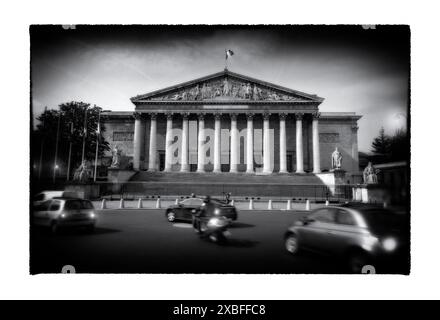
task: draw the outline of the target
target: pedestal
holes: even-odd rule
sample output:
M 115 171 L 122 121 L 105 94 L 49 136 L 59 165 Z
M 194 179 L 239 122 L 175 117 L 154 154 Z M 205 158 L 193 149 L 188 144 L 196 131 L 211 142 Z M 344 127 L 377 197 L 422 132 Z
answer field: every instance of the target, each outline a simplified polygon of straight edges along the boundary
M 364 203 L 376 203 L 385 204 L 383 203 L 389 204 L 390 200 L 390 194 L 389 190 L 385 187 L 381 185 L 377 184 L 360 184 L 353 188 L 353 200 Z

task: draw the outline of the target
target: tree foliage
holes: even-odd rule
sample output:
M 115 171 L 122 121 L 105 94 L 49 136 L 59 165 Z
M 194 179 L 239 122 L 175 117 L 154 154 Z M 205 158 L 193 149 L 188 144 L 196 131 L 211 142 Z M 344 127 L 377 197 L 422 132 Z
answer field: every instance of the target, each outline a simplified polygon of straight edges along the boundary
M 102 156 L 106 150 L 109 150 L 109 143 L 102 137 L 102 133 L 105 132 L 105 128 L 101 120 L 100 127 L 100 134 L 97 133 L 98 125 L 98 118 L 101 108 L 96 106 L 90 107 L 90 104 L 81 102 L 73 102 L 64 103 L 59 105 L 59 110 L 46 110 L 36 119 L 39 121 L 33 134 L 34 139 L 33 144 L 34 159 L 39 159 L 41 151 L 41 144 L 43 141 L 43 170 L 48 170 L 54 162 L 54 160 L 58 120 L 60 122 L 60 126 L 58 148 L 58 163 L 65 169 L 68 163 L 69 143 L 72 142 L 71 165 L 71 173 L 81 163 L 82 155 L 83 138 L 85 134 L 85 159 L 94 162 L 96 149 L 97 135 L 99 139 L 98 152 L 98 156 Z M 86 127 L 84 131 L 85 116 L 87 112 Z
M 408 160 L 410 152 L 409 145 L 409 141 L 406 130 L 402 129 L 397 130 L 394 134 L 390 136 L 386 134 L 384 128 L 381 128 L 377 137 L 373 139 L 372 146 L 372 152 L 383 156 L 385 161 L 399 161 Z

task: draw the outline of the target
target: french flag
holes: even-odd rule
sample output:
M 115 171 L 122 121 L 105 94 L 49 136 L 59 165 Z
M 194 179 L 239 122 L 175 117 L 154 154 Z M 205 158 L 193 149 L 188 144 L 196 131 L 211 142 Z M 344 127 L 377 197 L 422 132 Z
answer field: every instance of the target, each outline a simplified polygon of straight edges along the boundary
M 230 57 L 235 53 L 233 51 L 228 49 L 227 51 L 225 48 L 226 58 L 227 60 L 229 56 Z

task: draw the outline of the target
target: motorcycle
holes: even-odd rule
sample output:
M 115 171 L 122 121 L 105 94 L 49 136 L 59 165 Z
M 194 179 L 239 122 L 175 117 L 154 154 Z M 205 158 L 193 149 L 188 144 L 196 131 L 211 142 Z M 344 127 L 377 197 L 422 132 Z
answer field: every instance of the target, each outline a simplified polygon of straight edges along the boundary
M 199 234 L 201 238 L 206 238 L 216 243 L 223 243 L 227 241 L 227 237 L 231 235 L 228 229 L 231 223 L 229 219 L 221 216 L 219 217 L 214 216 L 210 217 L 194 217 L 193 224 L 194 231 Z

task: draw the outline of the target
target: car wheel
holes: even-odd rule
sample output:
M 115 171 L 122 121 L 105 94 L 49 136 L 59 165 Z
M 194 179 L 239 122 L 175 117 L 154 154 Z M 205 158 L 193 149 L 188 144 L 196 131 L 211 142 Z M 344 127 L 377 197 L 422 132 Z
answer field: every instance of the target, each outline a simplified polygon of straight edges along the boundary
M 299 249 L 299 244 L 297 236 L 294 234 L 289 234 L 285 239 L 285 248 L 290 254 L 295 255 L 298 253 Z
M 175 213 L 172 211 L 171 211 L 167 213 L 167 220 L 170 222 L 174 222 L 175 220 Z
M 359 274 L 361 273 L 364 266 L 368 265 L 368 258 L 366 254 L 362 252 L 358 251 L 351 253 L 348 258 L 348 267 L 349 271 L 355 274 Z

